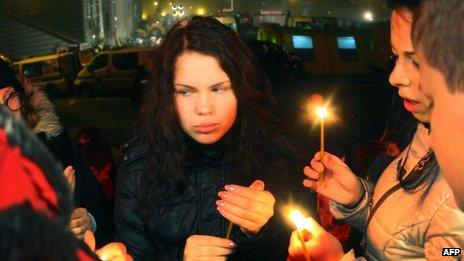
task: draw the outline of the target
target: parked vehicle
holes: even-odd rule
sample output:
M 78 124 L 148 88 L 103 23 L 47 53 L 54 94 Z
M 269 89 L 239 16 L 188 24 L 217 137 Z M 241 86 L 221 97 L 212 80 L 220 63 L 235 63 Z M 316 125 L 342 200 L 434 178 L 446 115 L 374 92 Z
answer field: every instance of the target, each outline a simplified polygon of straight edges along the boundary
M 218 14 L 213 17 L 223 24 L 227 26 L 234 31 L 240 34 L 238 18 L 232 14 L 226 15 L 228 14 Z
M 288 52 L 284 51 L 282 47 L 278 46 L 278 45 L 268 41 L 263 41 L 253 40 L 251 41 L 247 41 L 247 44 L 256 56 L 261 65 L 263 69 L 271 80 L 275 81 L 293 79 L 299 78 L 304 76 L 305 72 L 304 66 L 301 60 L 298 56 L 292 52 Z
M 133 88 L 135 79 L 140 66 L 147 68 L 150 58 L 154 56 L 156 48 L 145 48 L 143 49 L 125 49 L 104 51 L 93 58 L 91 62 L 80 71 L 74 83 L 77 92 L 86 98 L 96 93 L 121 93 L 126 92 Z
M 69 91 L 72 89 L 73 83 L 77 73 L 80 69 L 80 62 L 77 53 L 65 52 L 56 54 L 34 57 L 21 60 L 13 63 L 20 74 L 22 74 L 31 80 L 34 86 L 46 92 L 52 98 Z
M 297 28 L 308 29 L 312 29 L 313 27 L 313 21 L 311 17 L 307 16 L 294 16 L 289 19 L 289 23 L 288 26 Z

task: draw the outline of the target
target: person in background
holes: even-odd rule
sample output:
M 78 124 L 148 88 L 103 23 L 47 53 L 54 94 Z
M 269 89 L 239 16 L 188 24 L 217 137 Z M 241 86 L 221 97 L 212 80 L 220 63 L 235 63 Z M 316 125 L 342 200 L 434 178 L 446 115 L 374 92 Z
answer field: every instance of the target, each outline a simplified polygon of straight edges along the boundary
M 4 104 L 0 104 L 0 250 L 3 260 L 98 260 L 82 242 L 77 240 L 70 231 L 68 227 L 71 218 L 72 204 L 71 192 L 62 174 L 62 167 L 55 160 L 38 138 L 30 132 L 18 117 L 13 117 Z
M 90 247 L 82 241 L 77 239 L 70 230 L 69 226 L 72 216 L 73 203 L 69 184 L 62 174 L 62 166 L 50 153 L 44 145 L 26 126 L 19 117 L 14 117 L 9 111 L 5 104 L 0 104 L 0 251 L 2 260 L 11 261 L 21 260 L 26 261 L 40 260 L 65 261 L 115 260 L 128 261 L 133 260 L 127 254 L 123 245 L 119 243 L 112 243 L 93 252 L 95 244 Z M 91 233 L 87 230 L 86 236 Z
M 330 207 L 329 205 L 330 199 L 325 196 L 321 194 L 317 194 L 317 207 L 321 226 L 330 233 L 337 238 L 344 247 L 348 242 L 349 237 L 352 230 L 351 226 L 341 221 L 336 220 L 330 212 Z M 345 163 L 345 153 L 341 148 L 337 146 L 333 146 L 329 144 L 326 148 L 333 153 L 339 157 Z
M 92 174 L 96 177 L 105 196 L 105 219 L 104 221 L 107 226 L 107 231 L 111 239 L 114 233 L 113 213 L 114 203 L 114 185 L 117 169 L 109 144 L 105 140 L 101 131 L 98 127 L 92 126 L 88 126 L 79 130 L 76 135 L 76 146 L 85 161 L 89 164 Z
M 367 173 L 367 178 L 371 183 L 375 185 L 380 177 L 383 171 L 400 153 L 402 149 L 399 144 L 399 142 L 395 135 L 389 132 L 386 132 L 379 142 L 380 144 L 380 154 L 375 157 L 370 164 Z
M 27 125 L 39 138 L 59 161 L 65 167 L 63 171 L 65 176 L 71 179 L 75 178 L 74 202 L 77 206 L 72 213 L 72 217 L 69 225 L 77 237 L 83 238 L 85 231 L 89 229 L 96 233 L 97 245 L 100 246 L 108 241 L 108 238 L 104 221 L 104 199 L 103 194 L 99 187 L 96 178 L 91 174 L 89 169 L 85 162 L 83 162 L 79 154 L 73 145 L 67 133 L 61 125 L 52 104 L 44 93 L 33 86 L 30 81 L 24 78 L 18 79 L 12 67 L 5 61 L 0 59 L 0 102 L 14 114 L 22 118 Z
M 99 182 L 105 196 L 106 200 L 111 202 L 113 200 L 114 192 L 114 186 L 113 182 L 115 179 L 117 168 L 111 152 L 111 148 L 104 138 L 99 128 L 95 126 L 87 126 L 79 130 L 76 135 L 76 146 L 79 150 L 83 158 L 89 165 L 92 172 Z
M 137 72 L 133 82 L 133 87 L 132 92 L 131 103 L 134 108 L 136 112 L 139 112 L 143 97 L 146 91 L 148 82 L 148 72 L 143 65 L 139 65 L 137 68 Z

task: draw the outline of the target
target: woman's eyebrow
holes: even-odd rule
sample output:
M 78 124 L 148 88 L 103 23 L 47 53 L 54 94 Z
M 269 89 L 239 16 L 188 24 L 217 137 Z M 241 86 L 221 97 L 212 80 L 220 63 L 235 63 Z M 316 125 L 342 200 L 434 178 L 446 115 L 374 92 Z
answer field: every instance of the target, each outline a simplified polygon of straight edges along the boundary
M 196 87 L 186 84 L 178 83 L 176 83 L 173 85 L 183 87 L 191 89 L 197 89 Z M 208 87 L 210 88 L 220 86 L 227 83 L 230 83 L 230 81 L 221 81 L 223 82 L 219 82 L 214 84 Z
M 197 89 L 194 87 L 189 85 L 177 83 L 175 83 L 174 86 L 182 87 L 190 89 Z

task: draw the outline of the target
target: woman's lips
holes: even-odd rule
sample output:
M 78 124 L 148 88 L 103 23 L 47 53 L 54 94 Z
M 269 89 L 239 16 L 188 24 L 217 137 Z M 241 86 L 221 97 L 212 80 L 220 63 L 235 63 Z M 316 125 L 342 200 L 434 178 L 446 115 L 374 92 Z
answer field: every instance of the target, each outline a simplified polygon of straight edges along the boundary
M 206 123 L 208 124 L 204 124 L 196 125 L 194 127 L 195 131 L 199 133 L 206 134 L 212 132 L 216 129 L 218 124 L 216 123 Z
M 420 103 L 410 99 L 404 99 L 404 107 L 410 112 L 417 112 L 420 108 L 421 104 Z

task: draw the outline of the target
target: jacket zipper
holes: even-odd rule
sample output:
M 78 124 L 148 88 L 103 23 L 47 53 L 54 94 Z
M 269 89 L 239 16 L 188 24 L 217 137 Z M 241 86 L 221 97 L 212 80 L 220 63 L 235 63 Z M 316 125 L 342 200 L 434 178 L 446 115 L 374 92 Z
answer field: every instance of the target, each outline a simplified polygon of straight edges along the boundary
M 227 220 L 224 218 L 222 218 L 222 237 L 225 238 L 227 233 Z M 222 185 L 220 189 L 222 190 L 226 184 L 227 180 L 226 173 L 225 173 L 223 168 L 221 168 L 221 177 Z
M 200 183 L 199 172 L 197 169 L 196 174 L 196 186 L 197 190 L 196 205 L 196 209 L 195 234 L 199 234 L 198 232 L 198 228 L 200 216 L 200 196 L 201 198 L 200 190 L 201 192 Z

